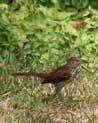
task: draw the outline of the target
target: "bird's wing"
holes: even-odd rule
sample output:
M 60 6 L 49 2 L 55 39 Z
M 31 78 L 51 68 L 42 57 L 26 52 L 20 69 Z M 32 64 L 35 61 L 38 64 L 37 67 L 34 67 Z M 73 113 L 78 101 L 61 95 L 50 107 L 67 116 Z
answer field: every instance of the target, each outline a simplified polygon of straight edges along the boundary
M 70 79 L 71 75 L 68 69 L 66 70 L 59 70 L 52 73 L 46 78 L 45 79 L 43 83 L 57 83 L 62 81 L 66 81 Z
M 70 78 L 71 76 L 70 72 L 68 71 L 70 70 L 61 70 L 63 71 L 58 71 L 55 73 L 58 79 L 62 80 L 66 80 Z

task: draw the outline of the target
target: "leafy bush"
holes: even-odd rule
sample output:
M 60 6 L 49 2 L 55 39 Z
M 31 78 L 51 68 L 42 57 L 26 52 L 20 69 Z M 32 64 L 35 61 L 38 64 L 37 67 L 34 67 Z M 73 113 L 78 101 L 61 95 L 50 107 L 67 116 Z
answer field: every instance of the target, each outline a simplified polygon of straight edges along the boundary
M 12 61 L 17 62 L 15 61 L 20 62 L 24 65 L 28 66 L 30 71 L 31 70 L 36 70 L 41 69 L 40 66 L 47 66 L 53 67 L 60 64 L 64 63 L 67 58 L 71 56 L 76 55 L 84 57 L 88 59 L 89 56 L 92 60 L 97 54 L 97 34 L 96 36 L 97 30 L 97 25 L 98 25 L 96 20 L 97 18 L 97 14 L 96 10 L 89 10 L 84 13 L 71 13 L 73 12 L 68 13 L 65 11 L 59 12 L 58 7 L 54 5 L 54 9 L 52 8 L 48 8 L 41 6 L 43 5 L 37 6 L 37 3 L 33 4 L 34 1 L 29 2 L 20 0 L 22 1 L 17 1 L 12 5 L 14 5 L 18 2 L 22 4 L 20 4 L 20 8 L 19 10 L 15 10 L 14 11 L 13 6 L 9 8 L 6 4 L 0 4 L 0 36 L 1 34 L 0 41 L 0 46 L 1 54 L 0 58 L 2 63 L 8 63 Z M 73 23 L 77 23 L 76 20 L 80 21 L 80 29 L 73 28 Z M 91 17 L 88 16 L 91 14 Z
M 10 104 L 13 108 L 11 110 L 15 108 L 24 106 L 32 108 L 36 107 L 38 108 L 36 112 L 32 113 L 32 118 L 25 117 L 25 115 L 21 113 L 17 115 L 16 116 L 19 121 L 23 120 L 23 122 L 27 118 L 32 121 L 33 117 L 38 122 L 50 121 L 51 118 L 47 114 L 44 114 L 44 108 L 50 109 L 51 106 L 47 104 L 43 105 L 42 98 L 43 97 L 42 92 L 39 81 L 34 81 L 34 78 L 16 78 L 12 77 L 11 73 L 15 71 L 32 71 L 36 72 L 49 71 L 56 68 L 60 65 L 64 64 L 69 57 L 73 56 L 77 56 L 86 59 L 89 63 L 85 69 L 88 71 L 83 71 L 83 73 L 87 77 L 79 78 L 79 83 L 74 83 L 71 87 L 67 86 L 66 91 L 69 97 L 65 104 L 66 107 L 71 108 L 77 104 L 78 106 L 74 108 L 80 107 L 80 109 L 88 105 L 92 102 L 98 102 L 98 85 L 97 81 L 98 71 L 97 67 L 98 65 L 98 38 L 97 34 L 98 30 L 98 12 L 96 4 L 97 0 L 93 1 L 89 0 L 84 0 L 85 2 L 78 0 L 28 0 L 18 0 L 12 1 L 12 3 L 7 5 L 7 0 L 0 2 L 0 76 L 0 98 L 2 98 L 7 92 L 11 94 L 10 99 Z M 71 114 L 69 118 L 69 122 L 77 122 L 72 118 L 77 115 Z M 39 107 L 43 112 L 43 117 L 41 112 L 40 112 Z M 54 115 L 57 116 L 58 108 L 57 110 Z M 1 110 L 2 114 L 5 111 Z M 91 99 L 91 102 L 88 101 Z M 87 109 L 88 112 L 88 106 Z

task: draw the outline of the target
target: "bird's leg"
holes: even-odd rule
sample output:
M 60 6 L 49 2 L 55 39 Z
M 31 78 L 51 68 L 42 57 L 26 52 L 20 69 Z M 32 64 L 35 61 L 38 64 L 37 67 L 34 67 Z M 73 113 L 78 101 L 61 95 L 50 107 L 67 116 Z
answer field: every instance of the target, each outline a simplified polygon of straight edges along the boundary
M 56 96 L 59 100 L 60 98 L 60 101 L 63 101 L 63 97 L 61 93 L 61 89 L 58 89 L 56 86 L 55 90 L 56 92 L 55 91 L 56 95 Z
M 61 100 L 59 101 L 64 101 L 63 97 L 61 93 L 62 87 L 65 86 L 61 84 L 63 83 L 56 83 L 55 86 L 55 92 L 56 96 Z

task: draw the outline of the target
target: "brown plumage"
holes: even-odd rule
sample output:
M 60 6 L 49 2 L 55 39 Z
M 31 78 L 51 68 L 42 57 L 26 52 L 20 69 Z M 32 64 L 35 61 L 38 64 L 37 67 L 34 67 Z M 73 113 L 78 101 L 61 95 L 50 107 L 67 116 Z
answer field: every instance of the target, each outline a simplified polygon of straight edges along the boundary
M 61 93 L 60 92 L 62 88 L 63 87 L 68 83 L 72 81 L 76 76 L 77 74 L 78 68 L 81 64 L 88 63 L 88 62 L 77 57 L 71 57 L 67 62 L 66 64 L 62 66 L 57 69 L 52 71 L 53 72 L 45 73 L 39 73 L 23 72 L 13 73 L 14 76 L 25 76 L 30 77 L 28 76 L 38 77 L 43 79 L 42 84 L 51 83 L 55 85 L 56 89 L 56 94 L 60 97 L 61 97 Z

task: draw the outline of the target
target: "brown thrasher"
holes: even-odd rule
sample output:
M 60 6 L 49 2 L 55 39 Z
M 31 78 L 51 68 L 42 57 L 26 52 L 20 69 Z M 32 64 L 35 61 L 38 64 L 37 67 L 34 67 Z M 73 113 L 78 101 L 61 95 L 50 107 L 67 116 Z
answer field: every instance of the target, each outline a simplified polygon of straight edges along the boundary
M 42 78 L 44 80 L 40 83 L 44 84 L 49 83 L 54 84 L 56 92 L 56 93 L 59 97 L 60 99 L 62 98 L 61 94 L 61 90 L 64 86 L 70 82 L 76 77 L 78 70 L 78 68 L 81 64 L 88 63 L 88 62 L 77 57 L 70 57 L 72 58 L 68 59 L 67 63 L 64 65 L 55 70 L 52 71 L 48 73 L 41 73 L 25 72 L 21 72 L 13 73 L 14 76 L 25 76 L 29 77 L 30 76 Z

